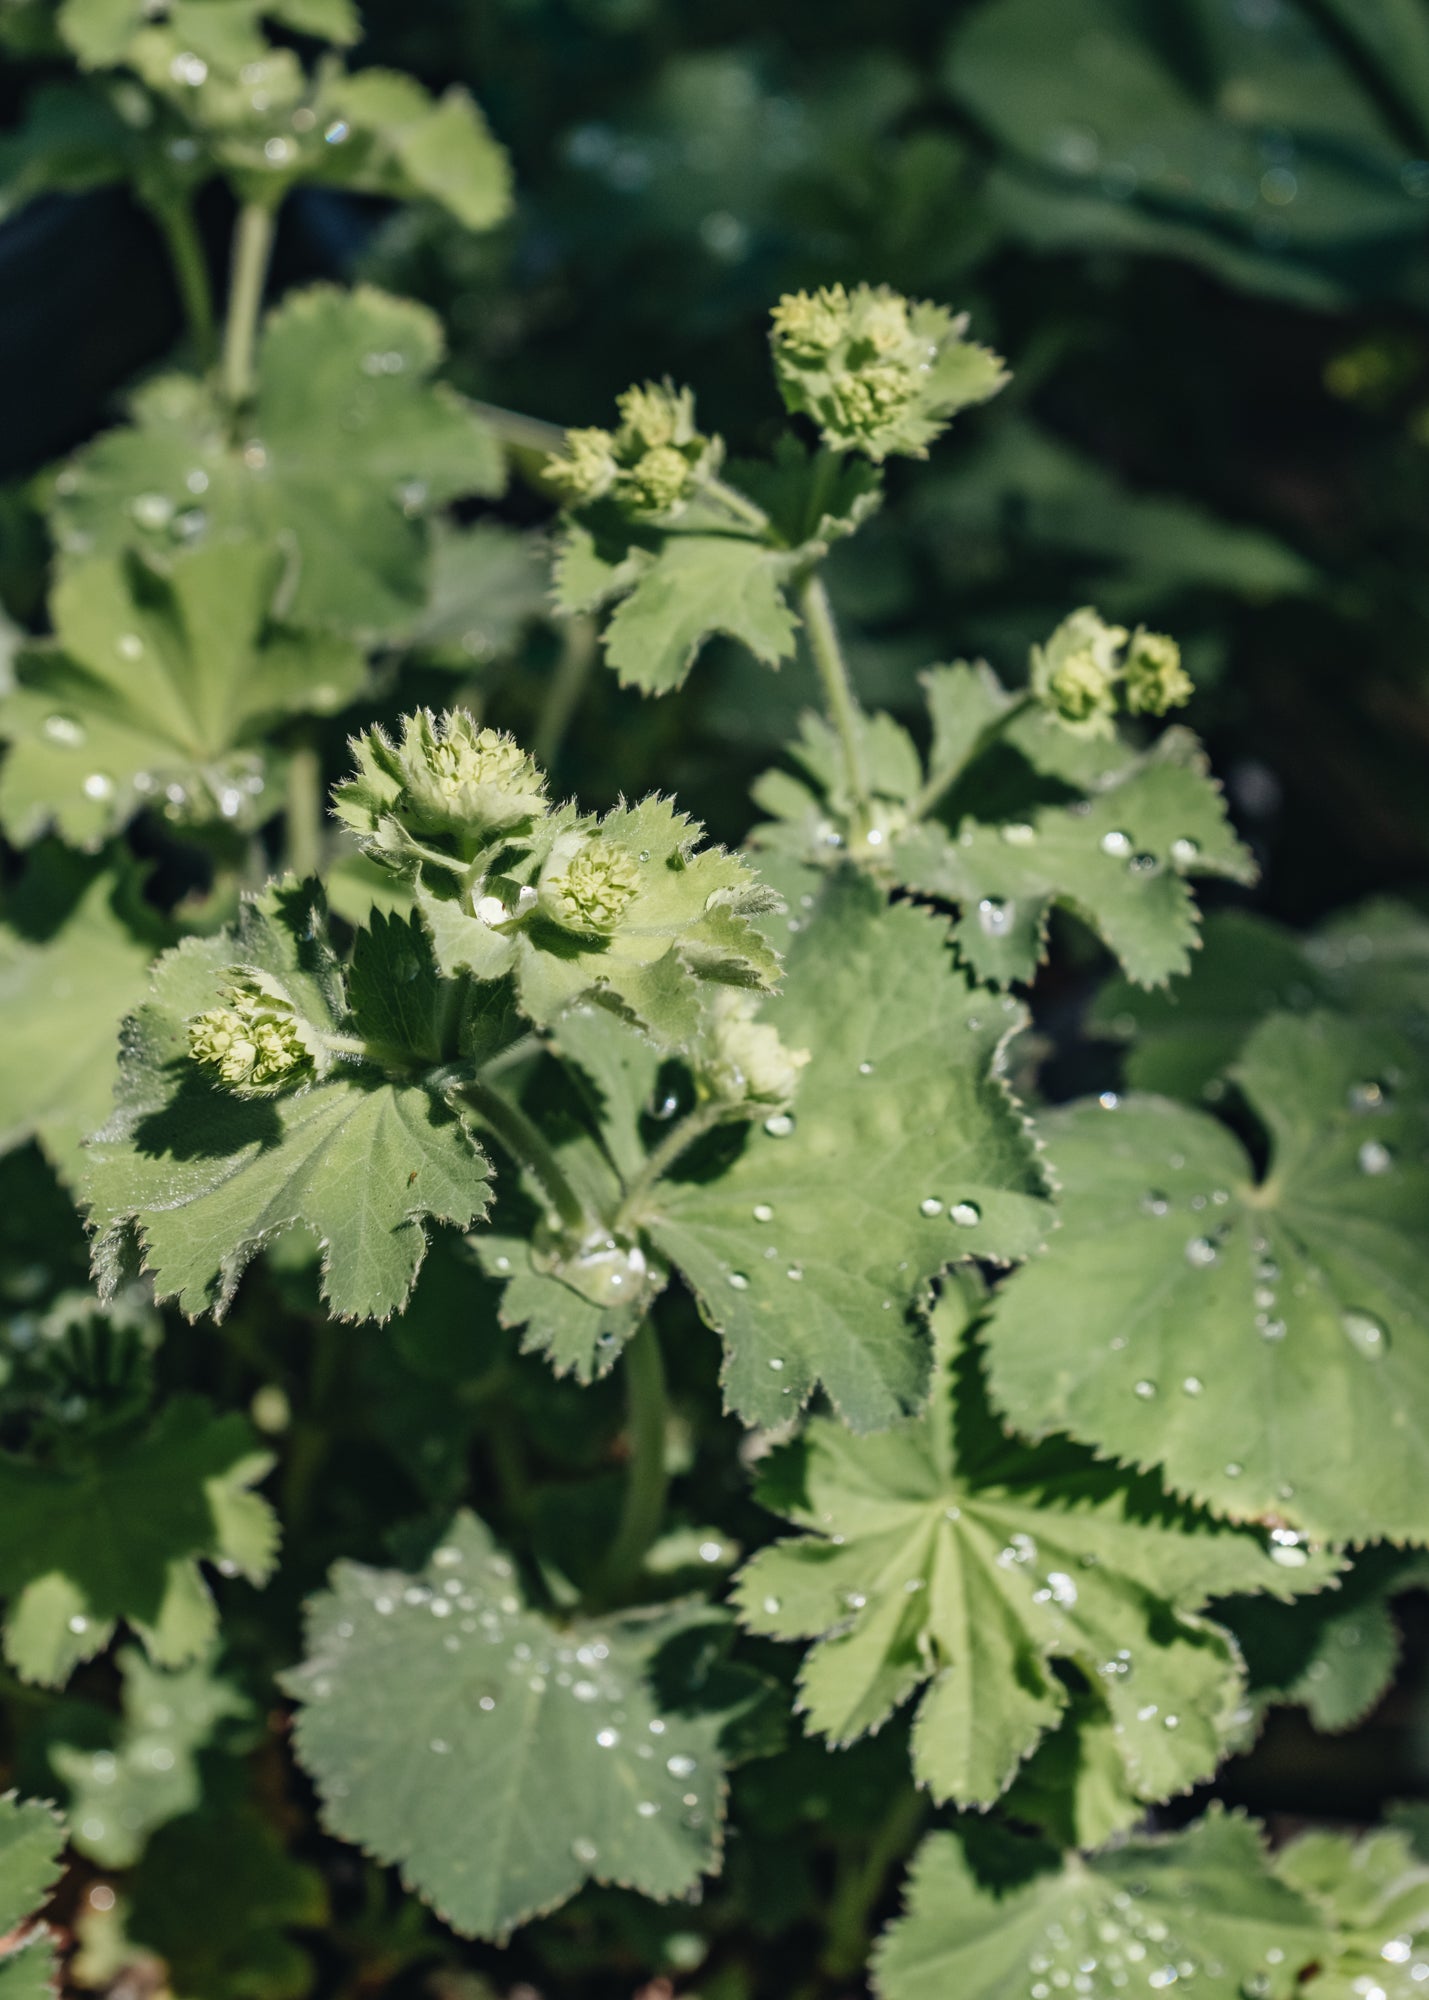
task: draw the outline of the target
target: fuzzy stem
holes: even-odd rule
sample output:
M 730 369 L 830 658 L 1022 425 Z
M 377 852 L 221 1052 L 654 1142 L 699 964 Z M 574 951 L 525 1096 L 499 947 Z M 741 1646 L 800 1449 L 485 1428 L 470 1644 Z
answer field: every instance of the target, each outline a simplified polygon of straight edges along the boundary
M 285 836 L 288 866 L 302 880 L 319 873 L 322 856 L 322 776 L 319 755 L 313 743 L 302 742 L 291 753 L 288 766 L 285 811 Z
M 549 771 L 557 759 L 569 725 L 579 705 L 597 653 L 596 626 L 589 616 L 577 615 L 565 621 L 560 657 L 548 689 L 532 744 L 532 753 L 537 763 Z
M 799 606 L 805 625 L 811 653 L 823 687 L 828 715 L 842 743 L 847 780 L 856 818 L 868 819 L 870 799 L 861 735 L 861 714 L 849 677 L 826 588 L 818 571 L 812 569 L 799 586 Z
M 729 1116 L 731 1106 L 717 1101 L 710 1101 L 693 1109 L 665 1135 L 649 1155 L 626 1191 L 612 1224 L 613 1232 L 619 1234 L 638 1224 L 644 1204 L 653 1190 L 687 1149 L 698 1139 Z
M 212 294 L 207 265 L 196 224 L 192 201 L 183 195 L 150 202 L 150 210 L 164 238 L 189 333 L 200 367 L 207 368 L 214 357 L 215 325 Z
M 668 1417 L 663 1363 L 653 1325 L 646 1319 L 625 1348 L 624 1365 L 631 1453 L 620 1522 L 601 1569 L 602 1595 L 611 1602 L 626 1597 L 638 1578 L 643 1559 L 658 1530 L 663 1515 L 668 1484 L 664 1450 Z
M 500 1142 L 517 1165 L 529 1171 L 541 1185 L 564 1228 L 584 1236 L 592 1226 L 586 1210 L 545 1138 L 523 1110 L 480 1076 L 457 1083 L 454 1093 L 466 1101 Z
M 231 409 L 237 412 L 251 397 L 254 386 L 254 357 L 257 329 L 275 231 L 275 210 L 269 203 L 250 201 L 241 208 L 233 244 L 232 271 L 223 344 L 222 370 L 223 388 Z

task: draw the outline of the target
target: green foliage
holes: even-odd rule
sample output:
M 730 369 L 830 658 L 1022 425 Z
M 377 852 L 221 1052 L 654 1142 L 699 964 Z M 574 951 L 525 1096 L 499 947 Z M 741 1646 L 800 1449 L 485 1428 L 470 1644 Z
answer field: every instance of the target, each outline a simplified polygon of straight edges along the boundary
M 6 1780 L 68 1808 L 0 1799 L 0 1993 L 52 1991 L 58 1952 L 38 1916 L 69 1839 L 70 1988 L 256 2000 L 324 1994 L 697 1991 L 712 2000 L 1107 1996 L 1187 1988 L 1212 2000 L 1408 2000 L 1429 1973 L 1429 1876 L 1411 1815 L 1353 1841 L 1317 1820 L 1374 1821 L 1384 1766 L 1403 1767 L 1428 1548 L 1429 935 L 1378 752 L 1416 736 L 1423 411 L 1429 48 L 1412 0 L 1064 0 L 829 8 L 816 24 L 770 9 L 758 55 L 659 0 L 427 11 L 327 0 L 0 0 L 0 43 L 44 67 L 0 145 L 0 206 L 120 187 L 139 207 L 34 209 L 25 230 L 102 212 L 156 232 L 185 322 L 174 358 L 150 355 L 114 429 L 67 411 L 61 466 L 0 494 L 0 833 L 0 1539 Z M 1399 431 L 1330 504 L 1290 422 L 1265 466 L 1248 441 L 1227 300 L 1187 289 L 1176 262 L 1279 301 L 1258 379 L 1322 378 L 1344 421 Z M 1294 762 L 1374 827 L 1399 828 L 1400 902 L 1372 895 L 1390 865 L 1287 868 L 1275 784 Z M 1355 1798 L 1313 1792 L 1301 1751 L 1375 1720 L 1343 1753 Z M 1296 330 L 1294 303 L 1356 306 L 1354 345 Z M 1309 1823 L 1273 1853 L 1229 1798 Z M 1347 677 L 1349 620 L 1405 666 Z M 1017 407 L 985 409 L 1011 377 L 972 323 L 1017 352 Z M 1367 736 L 1324 728 L 1329 672 Z M 459 75 L 476 68 L 524 185 Z M 370 222 L 363 282 L 332 281 Z M 1121 252 L 1078 266 L 1027 247 Z
M 498 492 L 502 482 L 501 456 L 485 425 L 449 388 L 428 381 L 443 356 L 442 333 L 432 316 L 413 304 L 364 288 L 350 294 L 317 286 L 284 303 L 268 320 L 258 349 L 258 389 L 237 438 L 222 400 L 202 381 L 174 374 L 150 381 L 132 401 L 132 425 L 103 434 L 54 478 L 54 530 L 67 563 L 135 548 L 162 564 L 192 545 L 222 546 L 239 537 L 277 543 L 289 563 L 283 611 L 293 622 L 371 639 L 401 630 L 424 603 L 431 556 L 426 514 L 465 494 Z M 331 667 L 314 666 L 314 683 L 331 678 Z

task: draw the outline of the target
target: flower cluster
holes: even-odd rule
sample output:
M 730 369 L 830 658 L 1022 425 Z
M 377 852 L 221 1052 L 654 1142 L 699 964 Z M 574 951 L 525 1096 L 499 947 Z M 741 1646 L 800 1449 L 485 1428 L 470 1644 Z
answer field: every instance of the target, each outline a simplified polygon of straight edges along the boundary
M 1031 649 L 1031 684 L 1034 695 L 1072 734 L 1109 737 L 1113 731 L 1119 694 L 1128 713 L 1160 716 L 1189 700 L 1194 686 L 1182 666 L 1179 648 L 1172 638 L 1140 628 L 1130 635 L 1126 628 L 1106 623 L 1095 610 L 1085 606 L 1066 617 L 1044 645 Z
M 308 1079 L 314 1072 L 313 1056 L 292 1003 L 267 989 L 254 976 L 237 971 L 229 975 L 221 990 L 225 1004 L 197 1015 L 187 1023 L 188 1055 L 228 1089 L 240 1095 L 268 1094 Z
M 761 997 L 735 988 L 721 988 L 712 998 L 706 1041 L 707 1053 L 700 1067 L 703 1084 L 713 1096 L 734 1103 L 746 1102 L 776 1110 L 790 1104 L 795 1094 L 801 1069 L 811 1060 L 809 1050 L 788 1050 L 773 1026 L 754 1019 Z
M 640 890 L 640 873 L 634 858 L 619 844 L 596 835 L 570 833 L 557 839 L 541 875 L 537 891 L 541 913 L 561 928 L 582 936 L 600 938 L 611 936 Z
M 782 297 L 772 314 L 771 341 L 777 378 L 787 409 L 814 419 L 826 445 L 837 450 L 857 449 L 878 462 L 894 452 L 920 457 L 956 410 L 994 394 L 1006 378 L 996 355 L 961 338 L 968 322 L 929 302 L 912 302 L 886 287 L 836 285 Z
M 693 393 L 669 383 L 629 387 L 617 400 L 621 423 L 615 432 L 599 428 L 580 428 L 567 431 L 564 453 L 551 455 L 545 470 L 570 505 L 582 506 L 609 496 L 628 513 L 638 517 L 667 516 L 682 507 L 700 481 L 714 472 L 723 453 L 719 440 L 705 437 L 695 427 Z
M 403 718 L 398 741 L 376 727 L 351 741 L 358 769 L 354 777 L 335 788 L 335 811 L 365 843 L 392 857 L 406 842 L 450 839 L 463 848 L 525 829 L 547 811 L 544 775 L 510 735 L 478 725 L 466 710 L 455 709 L 438 716 L 425 709 Z

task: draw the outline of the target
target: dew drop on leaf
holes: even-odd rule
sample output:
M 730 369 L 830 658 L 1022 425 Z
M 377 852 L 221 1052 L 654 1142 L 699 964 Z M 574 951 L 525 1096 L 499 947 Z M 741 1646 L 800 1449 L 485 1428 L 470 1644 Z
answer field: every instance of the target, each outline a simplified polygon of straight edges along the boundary
M 977 914 L 980 927 L 987 936 L 994 937 L 1006 936 L 1011 929 L 1015 913 L 1015 906 L 1011 903 L 997 898 L 983 898 L 978 903 Z
M 774 1213 L 772 1206 L 766 1203 L 758 1203 L 753 1206 L 752 1211 L 753 1218 L 757 1223 L 766 1224 L 772 1221 Z
M 788 1136 L 795 1130 L 795 1119 L 791 1113 L 777 1113 L 764 1121 L 764 1130 L 770 1136 L 779 1140 Z
M 683 1780 L 693 1776 L 697 1767 L 695 1758 L 682 1754 L 676 1754 L 667 1759 L 666 1767 L 671 1776 Z
M 1369 1140 L 1360 1146 L 1357 1157 L 1359 1169 L 1364 1174 L 1375 1177 L 1388 1173 L 1393 1165 L 1393 1156 L 1384 1144 L 1376 1140 Z
M 571 1845 L 571 1851 L 574 1858 L 586 1865 L 594 1864 L 598 1858 L 598 1850 L 596 1844 L 583 1836 L 574 1840 Z
M 1371 1360 L 1380 1360 L 1388 1349 L 1389 1339 L 1387 1329 L 1375 1315 L 1359 1309 L 1347 1309 L 1342 1316 L 1342 1327 L 1352 1346 L 1364 1357 Z
M 1214 1264 L 1217 1260 L 1218 1253 L 1215 1245 L 1206 1237 L 1196 1237 L 1187 1242 L 1185 1254 L 1187 1260 L 1194 1268 L 1205 1268 Z
M 948 1211 L 950 1219 L 959 1227 L 973 1227 L 981 1221 L 981 1211 L 977 1204 L 970 1201 L 959 1201 L 951 1206 Z
M 937 1197 L 929 1196 L 920 1201 L 920 1214 L 927 1218 L 934 1218 L 941 1214 L 943 1209 L 943 1204 Z
M 81 747 L 86 740 L 86 730 L 75 718 L 57 713 L 46 717 L 42 726 L 43 734 L 51 741 L 67 747 Z
M 1156 1383 L 1148 1379 L 1140 1379 L 1134 1386 L 1134 1392 L 1139 1399 L 1148 1401 L 1154 1398 L 1157 1393 Z
M 1183 837 L 1173 840 L 1170 849 L 1171 858 L 1178 866 L 1187 867 L 1199 857 L 1200 851 L 1198 843 L 1193 838 Z
M 1120 858 L 1130 855 L 1132 848 L 1131 837 L 1123 830 L 1110 830 L 1102 836 L 1099 844 L 1102 852 L 1110 856 Z

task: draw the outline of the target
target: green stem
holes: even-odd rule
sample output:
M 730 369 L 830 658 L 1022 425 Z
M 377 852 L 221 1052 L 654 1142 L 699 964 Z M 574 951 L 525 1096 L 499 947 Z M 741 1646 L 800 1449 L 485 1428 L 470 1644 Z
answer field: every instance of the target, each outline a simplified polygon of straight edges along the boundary
M 517 1165 L 529 1171 L 541 1185 L 562 1225 L 583 1237 L 592 1227 L 591 1219 L 546 1139 L 524 1111 L 494 1088 L 480 1075 L 455 1085 L 455 1094 L 463 1098 L 500 1142 Z
M 888 1872 L 914 1842 L 927 1812 L 927 1795 L 911 1789 L 901 1794 L 877 1829 L 861 1861 L 840 1874 L 831 1910 L 827 1943 L 820 1962 L 826 1976 L 837 1983 L 855 1978 L 865 1968 L 871 1944 L 871 1928 Z
M 532 755 L 548 771 L 555 763 L 571 720 L 579 704 L 597 654 L 596 624 L 589 616 L 571 617 L 564 625 L 561 652 L 542 710 L 532 743 Z
M 302 880 L 319 873 L 322 857 L 322 776 L 320 760 L 316 747 L 310 743 L 300 743 L 291 753 L 288 765 L 285 810 L 285 838 L 288 867 Z
M 621 1234 L 639 1223 L 646 1201 L 659 1182 L 695 1141 L 728 1117 L 731 1107 L 719 1101 L 711 1101 L 695 1108 L 674 1126 L 647 1157 L 639 1172 L 626 1191 L 612 1224 L 612 1233 Z
M 222 367 L 223 389 L 231 409 L 238 411 L 251 397 L 254 385 L 254 357 L 257 329 L 275 231 L 276 211 L 269 203 L 250 201 L 241 207 L 234 239 L 231 279 L 224 336 Z
M 809 642 L 810 650 L 823 687 L 827 711 L 842 744 L 848 785 L 857 818 L 868 819 L 870 806 L 870 793 L 864 758 L 861 712 L 852 688 L 827 593 L 819 571 L 811 570 L 799 586 L 799 605 Z
M 1019 694 L 978 733 L 964 755 L 951 767 L 930 778 L 913 801 L 909 811 L 911 820 L 916 822 L 925 818 L 957 781 L 984 753 L 1010 723 L 1036 705 L 1037 698 L 1030 689 Z
M 165 240 L 190 337 L 200 367 L 207 368 L 214 358 L 215 326 L 212 293 L 207 265 L 191 201 L 183 195 L 150 202 L 150 210 Z
M 767 534 L 771 525 L 768 513 L 733 486 L 718 478 L 710 478 L 704 481 L 704 490 L 737 517 L 762 535 Z
M 643 1559 L 659 1528 L 663 1516 L 668 1485 L 665 1450 L 668 1414 L 663 1363 L 653 1325 L 646 1319 L 625 1348 L 624 1362 L 631 1454 L 620 1522 L 601 1569 L 602 1595 L 611 1602 L 626 1598 L 638 1578 Z

